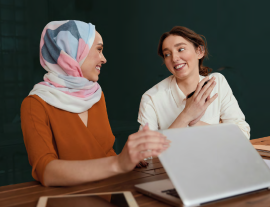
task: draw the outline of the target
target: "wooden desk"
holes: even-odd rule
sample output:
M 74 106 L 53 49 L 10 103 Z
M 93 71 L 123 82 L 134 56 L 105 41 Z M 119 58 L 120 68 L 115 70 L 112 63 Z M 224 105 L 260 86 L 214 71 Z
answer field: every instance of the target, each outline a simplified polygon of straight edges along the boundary
M 159 207 L 164 207 L 168 205 L 141 194 L 135 190 L 134 185 L 136 184 L 169 178 L 158 159 L 156 158 L 149 161 L 149 165 L 147 168 L 137 169 L 131 172 L 106 179 L 81 185 L 69 187 L 44 187 L 39 184 L 39 182 L 30 182 L 0 187 L 0 206 L 2 207 L 6 206 L 11 207 L 35 207 L 40 196 L 74 194 L 87 193 L 93 193 L 113 191 L 131 191 L 139 206 L 150 207 L 150 206 Z M 248 206 L 251 207 L 270 206 L 270 189 L 247 194 L 205 205 L 205 207 L 223 207 L 227 206 L 238 207 Z M 270 137 L 250 141 L 253 144 L 258 144 L 259 141 L 264 143 L 269 142 L 270 144 Z
M 260 138 L 251 140 L 250 143 L 251 141 L 252 145 L 270 145 L 270 136 L 262 138 Z

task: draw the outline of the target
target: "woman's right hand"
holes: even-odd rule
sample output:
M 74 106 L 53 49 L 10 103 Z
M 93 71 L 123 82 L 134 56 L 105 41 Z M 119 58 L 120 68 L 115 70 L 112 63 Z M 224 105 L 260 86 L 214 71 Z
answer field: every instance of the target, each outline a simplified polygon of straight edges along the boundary
M 160 154 L 169 147 L 169 145 L 170 141 L 162 134 L 158 132 L 150 130 L 148 126 L 149 125 L 143 126 L 143 130 L 137 132 L 129 136 L 127 141 L 121 153 L 118 155 L 117 160 L 117 171 L 121 173 L 127 172 L 133 170 L 136 165 L 137 164 L 142 160 L 145 158 L 152 156 L 157 156 Z
M 217 93 L 211 98 L 210 99 L 210 95 L 214 88 L 216 84 L 215 79 L 215 77 L 212 77 L 208 83 L 203 87 L 204 83 L 210 78 L 206 77 L 202 81 L 198 83 L 197 87 L 193 96 L 187 99 L 185 108 L 182 113 L 185 114 L 185 118 L 188 119 L 189 124 L 191 122 L 194 124 L 193 122 L 197 120 L 200 116 L 200 119 L 204 113 L 209 105 L 216 99 L 218 95 Z

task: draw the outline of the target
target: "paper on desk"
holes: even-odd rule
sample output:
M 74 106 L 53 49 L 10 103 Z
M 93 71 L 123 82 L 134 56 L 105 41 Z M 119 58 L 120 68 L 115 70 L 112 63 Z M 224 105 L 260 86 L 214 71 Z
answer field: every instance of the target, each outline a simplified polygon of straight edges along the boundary
M 270 160 L 263 159 L 268 166 L 270 169 Z
M 263 150 L 270 151 L 270 145 L 253 145 L 255 149 Z

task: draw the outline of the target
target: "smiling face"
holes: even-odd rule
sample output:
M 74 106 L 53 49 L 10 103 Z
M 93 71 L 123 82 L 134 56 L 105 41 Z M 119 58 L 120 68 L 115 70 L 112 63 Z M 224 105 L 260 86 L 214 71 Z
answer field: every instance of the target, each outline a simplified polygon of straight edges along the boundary
M 89 51 L 88 55 L 81 66 L 81 69 L 84 77 L 90 81 L 97 82 L 99 77 L 100 71 L 102 64 L 105 64 L 107 61 L 104 56 L 102 52 L 103 52 L 103 41 L 101 36 L 96 30 L 95 34 L 95 38 L 92 46 Z
M 204 56 L 204 52 L 198 49 L 195 49 L 194 45 L 183 37 L 176 35 L 169 35 L 163 42 L 162 46 L 163 56 L 165 64 L 169 71 L 179 79 L 184 79 L 190 76 L 190 75 L 194 75 L 198 74 L 199 76 L 199 59 L 200 59 Z

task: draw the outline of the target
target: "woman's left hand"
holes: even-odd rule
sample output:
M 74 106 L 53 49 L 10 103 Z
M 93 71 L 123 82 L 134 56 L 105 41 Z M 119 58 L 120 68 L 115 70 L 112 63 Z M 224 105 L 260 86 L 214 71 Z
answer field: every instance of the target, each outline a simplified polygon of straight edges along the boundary
M 190 127 L 193 126 L 200 121 L 200 120 L 205 113 L 206 109 L 205 109 L 200 116 L 193 120 L 188 124 Z M 211 100 L 210 99 L 210 96 L 208 96 L 206 100 L 207 101 Z

